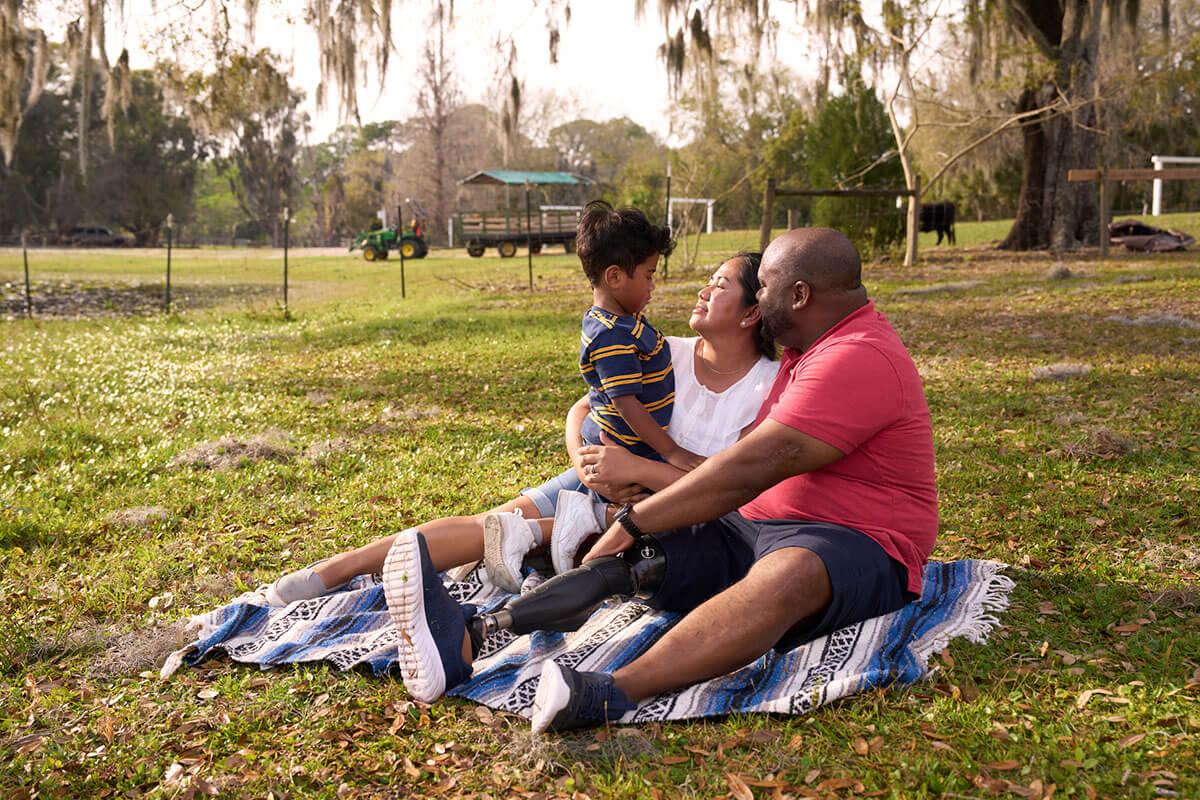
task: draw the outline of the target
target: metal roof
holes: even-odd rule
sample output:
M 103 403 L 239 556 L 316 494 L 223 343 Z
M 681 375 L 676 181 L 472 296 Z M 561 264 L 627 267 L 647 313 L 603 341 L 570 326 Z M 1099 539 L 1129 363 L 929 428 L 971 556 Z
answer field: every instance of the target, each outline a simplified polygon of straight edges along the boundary
M 573 185 L 586 185 L 594 182 L 585 177 L 566 172 L 517 171 L 507 170 L 488 170 L 478 172 L 461 180 L 459 184 L 468 185 L 524 185 L 527 181 L 532 185 L 562 184 Z

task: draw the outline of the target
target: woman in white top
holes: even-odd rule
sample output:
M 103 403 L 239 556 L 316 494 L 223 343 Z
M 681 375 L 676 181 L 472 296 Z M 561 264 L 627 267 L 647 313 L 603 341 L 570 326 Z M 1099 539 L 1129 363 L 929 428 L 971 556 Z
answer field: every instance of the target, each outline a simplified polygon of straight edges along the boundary
M 624 503 L 647 491 L 659 491 L 685 473 L 669 464 L 637 457 L 621 446 L 584 446 L 578 429 L 589 408 L 586 396 L 573 406 L 567 417 L 566 440 L 573 468 L 491 511 L 471 516 L 443 518 L 419 526 L 434 565 L 440 571 L 486 558 L 490 578 L 497 585 L 512 591 L 519 587 L 521 558 L 532 548 L 549 543 L 556 570 L 568 568 L 587 533 L 600 531 L 609 521 L 603 507 L 596 507 L 587 491 Z M 750 428 L 778 370 L 773 342 L 763 329 L 756 301 L 759 254 L 738 254 L 722 264 L 699 294 L 688 323 L 699 336 L 694 338 L 669 337 L 675 374 L 676 398 L 668 433 L 684 448 L 708 457 L 733 443 Z M 263 590 L 271 605 L 283 605 L 324 594 L 361 574 L 380 572 L 395 536 L 388 536 L 282 577 Z

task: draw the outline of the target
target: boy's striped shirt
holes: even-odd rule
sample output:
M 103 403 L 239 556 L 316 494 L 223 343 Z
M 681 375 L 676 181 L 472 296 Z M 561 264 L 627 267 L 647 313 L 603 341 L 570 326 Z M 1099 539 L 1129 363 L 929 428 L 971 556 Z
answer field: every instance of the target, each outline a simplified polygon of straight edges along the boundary
M 639 455 L 658 459 L 657 454 L 634 433 L 613 405 L 612 398 L 632 394 L 646 407 L 657 423 L 666 428 L 670 421 L 674 398 L 674 377 L 669 348 L 663 335 L 639 313 L 631 316 L 613 314 L 594 306 L 583 316 L 579 367 L 589 390 L 590 412 L 580 431 L 588 443 L 599 444 L 601 431 Z

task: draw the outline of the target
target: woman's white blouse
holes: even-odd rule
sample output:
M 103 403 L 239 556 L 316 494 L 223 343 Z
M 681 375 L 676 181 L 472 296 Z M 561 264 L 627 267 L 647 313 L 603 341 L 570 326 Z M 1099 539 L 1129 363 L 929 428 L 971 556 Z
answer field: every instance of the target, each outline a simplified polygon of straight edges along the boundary
M 736 442 L 744 428 L 753 422 L 774 381 L 779 368 L 779 362 L 762 357 L 737 383 L 718 394 L 701 385 L 695 375 L 694 348 L 700 337 L 685 338 L 666 336 L 672 356 L 675 379 L 675 400 L 668 435 L 680 446 L 701 456 L 711 456 Z

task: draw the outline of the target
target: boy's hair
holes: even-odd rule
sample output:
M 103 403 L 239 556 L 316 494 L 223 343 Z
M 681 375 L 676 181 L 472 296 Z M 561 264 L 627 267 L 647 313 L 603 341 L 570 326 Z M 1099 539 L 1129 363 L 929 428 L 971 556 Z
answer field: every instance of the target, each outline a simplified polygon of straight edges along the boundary
M 628 275 L 632 275 L 636 266 L 655 254 L 670 255 L 675 245 L 669 227 L 653 225 L 642 211 L 631 208 L 615 209 L 605 201 L 596 200 L 586 204 L 579 223 L 576 238 L 576 250 L 584 270 L 592 286 L 601 284 L 606 267 L 614 264 L 622 268 Z

